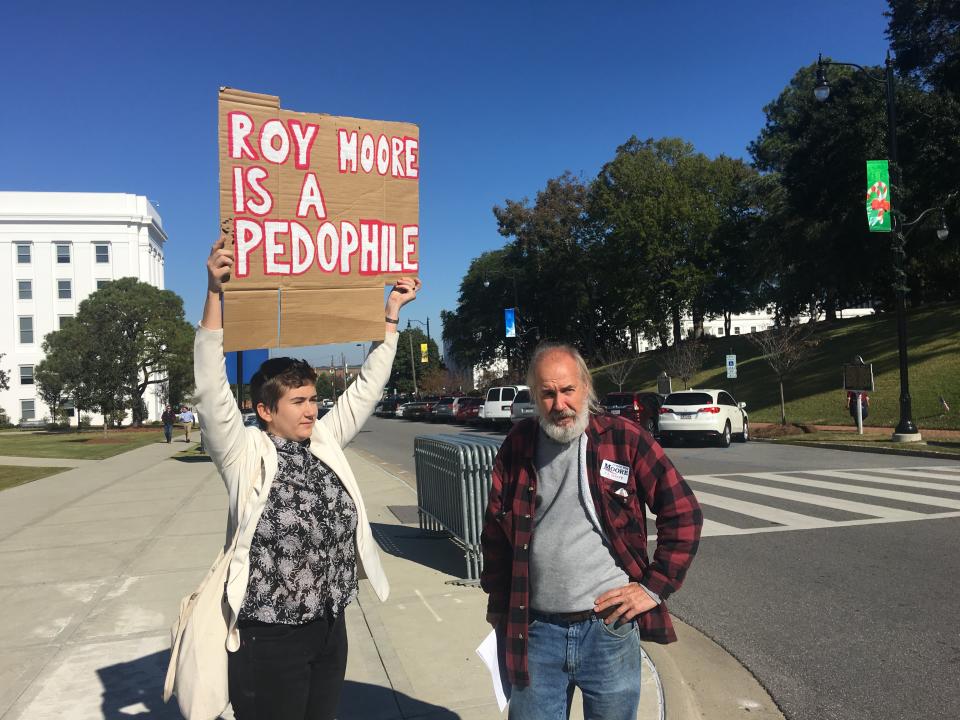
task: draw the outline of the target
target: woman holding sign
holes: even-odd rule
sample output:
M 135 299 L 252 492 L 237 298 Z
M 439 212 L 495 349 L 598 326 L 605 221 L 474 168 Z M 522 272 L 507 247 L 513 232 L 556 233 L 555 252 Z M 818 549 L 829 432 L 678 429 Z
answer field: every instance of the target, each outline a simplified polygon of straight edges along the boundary
M 260 428 L 245 428 L 228 383 L 225 367 L 220 295 L 234 268 L 234 250 L 221 238 L 213 247 L 207 262 L 208 288 L 203 318 L 195 339 L 195 376 L 204 444 L 228 490 L 228 540 L 238 536 L 225 587 L 229 632 L 227 641 L 230 697 L 236 719 L 267 718 L 273 720 L 334 718 L 345 675 L 347 646 L 344 610 L 356 594 L 358 570 L 362 570 L 382 601 L 389 592 L 356 481 L 342 450 L 351 441 L 374 410 L 390 374 L 396 349 L 399 308 L 414 299 L 421 285 L 418 279 L 400 278 L 385 303 L 385 341 L 369 354 L 358 376 L 327 415 L 318 420 L 315 371 L 303 360 L 275 357 L 263 363 L 250 384 Z

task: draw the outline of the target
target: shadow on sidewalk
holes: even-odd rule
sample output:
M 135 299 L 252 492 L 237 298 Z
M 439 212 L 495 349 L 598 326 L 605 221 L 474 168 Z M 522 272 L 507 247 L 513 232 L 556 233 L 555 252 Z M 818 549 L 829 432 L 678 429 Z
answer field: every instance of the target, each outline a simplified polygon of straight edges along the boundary
M 97 671 L 103 686 L 102 712 L 104 720 L 126 720 L 132 716 L 154 720 L 182 720 L 175 697 L 165 705 L 162 700 L 162 689 L 170 651 L 162 651 L 130 661 L 108 666 Z M 422 720 L 459 720 L 459 715 L 445 708 L 418 700 L 388 688 L 347 680 L 344 685 L 338 716 L 339 720 L 401 720 L 407 718 Z
M 466 573 L 466 567 L 463 549 L 456 545 L 446 532 L 422 530 L 418 527 L 380 523 L 371 523 L 374 538 L 385 553 L 414 562 L 445 574 L 461 577 Z
M 337 715 L 338 720 L 401 720 L 412 718 L 419 720 L 459 720 L 460 716 L 449 709 L 418 700 L 390 688 L 346 680 Z
M 175 698 L 165 705 L 162 699 L 163 684 L 169 659 L 169 651 L 165 650 L 130 661 L 114 664 L 97 670 L 103 687 L 102 711 L 104 720 L 126 720 L 132 716 L 162 720 L 182 720 Z

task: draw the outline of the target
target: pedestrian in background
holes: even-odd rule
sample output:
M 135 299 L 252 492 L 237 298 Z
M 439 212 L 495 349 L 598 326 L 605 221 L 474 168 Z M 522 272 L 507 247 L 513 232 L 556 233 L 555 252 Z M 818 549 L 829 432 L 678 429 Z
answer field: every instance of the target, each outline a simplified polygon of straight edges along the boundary
M 268 359 L 252 378 L 251 393 L 259 427 L 245 427 L 225 373 L 220 293 L 233 268 L 234 250 L 221 238 L 213 247 L 207 263 L 208 288 L 203 317 L 195 337 L 195 376 L 202 433 L 207 451 L 228 490 L 228 539 L 236 534 L 236 547 L 230 562 L 222 609 L 228 628 L 227 640 L 229 696 L 236 720 L 334 720 L 345 676 L 347 653 L 345 607 L 356 597 L 358 573 L 366 576 L 381 601 L 390 592 L 359 490 L 343 450 L 371 415 L 389 379 L 397 347 L 399 310 L 417 296 L 420 280 L 400 277 L 386 299 L 384 342 L 369 353 L 357 377 L 325 416 L 318 418 L 315 370 L 305 361 L 286 357 Z
M 866 420 L 868 416 L 870 397 L 866 392 L 848 391 L 847 396 L 847 404 L 850 415 L 856 422 L 857 414 L 857 398 L 860 397 L 861 411 L 861 416 L 862 420 Z
M 190 443 L 190 437 L 194 422 L 194 415 L 187 406 L 183 406 L 179 416 L 185 435 L 185 442 Z
M 161 416 L 161 421 L 163 425 L 165 438 L 167 443 L 172 443 L 173 424 L 177 419 L 177 414 L 172 409 L 171 405 L 167 404 L 165 407 L 164 411 Z
M 631 421 L 599 412 L 589 370 L 578 352 L 570 345 L 548 344 L 536 349 L 527 378 L 539 416 L 518 422 L 506 438 L 496 458 L 481 540 L 484 562 L 480 585 L 488 595 L 487 621 L 505 634 L 506 664 L 511 686 L 509 720 L 568 719 L 575 687 L 582 691 L 584 717 L 593 720 L 636 720 L 641 684 L 641 639 L 663 643 L 677 640 L 664 600 L 680 587 L 698 546 L 703 518 L 697 499 L 655 440 Z M 645 505 L 656 515 L 657 541 L 652 563 L 648 558 Z

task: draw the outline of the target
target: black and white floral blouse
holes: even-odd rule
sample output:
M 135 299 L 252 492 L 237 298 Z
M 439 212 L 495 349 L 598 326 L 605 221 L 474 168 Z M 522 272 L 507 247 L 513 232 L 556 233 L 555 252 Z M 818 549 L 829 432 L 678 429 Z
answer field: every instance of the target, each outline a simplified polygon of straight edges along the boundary
M 278 470 L 252 540 L 248 586 L 239 619 L 281 624 L 302 624 L 324 615 L 327 608 L 336 616 L 355 598 L 357 587 L 354 536 L 357 523 L 356 506 L 333 471 L 309 451 L 310 441 L 296 442 L 270 435 L 278 450 Z

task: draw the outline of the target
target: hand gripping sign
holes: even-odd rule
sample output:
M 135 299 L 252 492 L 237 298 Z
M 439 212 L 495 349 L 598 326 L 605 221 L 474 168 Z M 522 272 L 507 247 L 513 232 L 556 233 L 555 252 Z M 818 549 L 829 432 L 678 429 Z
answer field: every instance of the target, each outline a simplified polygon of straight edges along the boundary
M 402 275 L 417 275 L 419 268 L 419 134 L 416 125 L 281 110 L 278 97 L 221 87 L 219 101 L 220 194 L 221 224 L 233 239 L 236 256 L 234 277 L 224 287 L 224 345 L 226 350 L 296 346 L 381 339 L 383 335 L 383 287 Z

